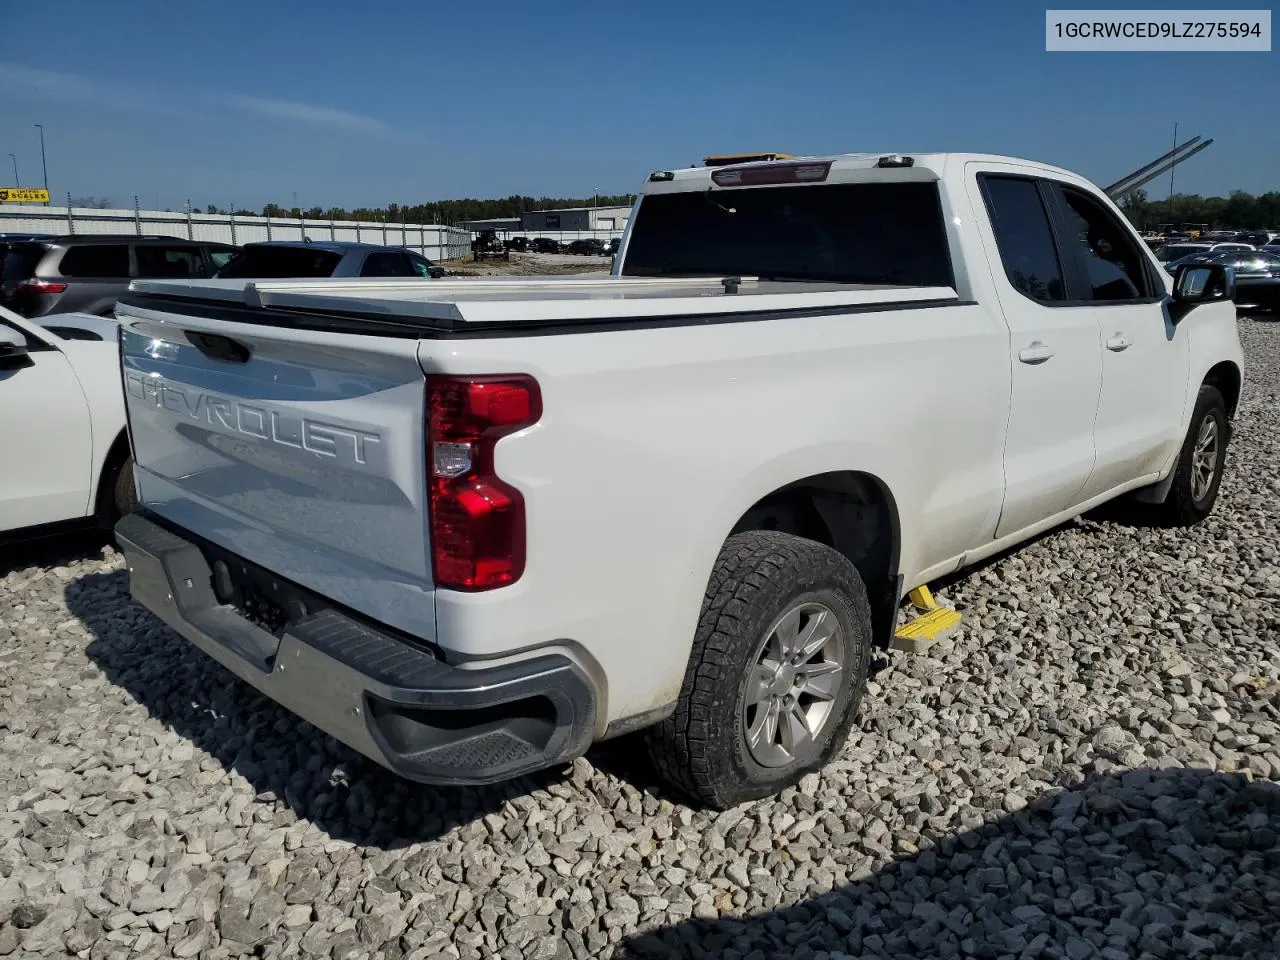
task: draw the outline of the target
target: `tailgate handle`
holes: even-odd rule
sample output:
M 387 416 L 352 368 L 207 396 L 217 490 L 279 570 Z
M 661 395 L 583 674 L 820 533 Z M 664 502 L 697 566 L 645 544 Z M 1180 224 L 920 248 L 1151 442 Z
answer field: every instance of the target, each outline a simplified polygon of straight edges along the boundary
M 246 363 L 251 354 L 251 348 L 227 336 L 193 331 L 183 331 L 190 342 L 205 355 L 213 359 L 236 363 Z

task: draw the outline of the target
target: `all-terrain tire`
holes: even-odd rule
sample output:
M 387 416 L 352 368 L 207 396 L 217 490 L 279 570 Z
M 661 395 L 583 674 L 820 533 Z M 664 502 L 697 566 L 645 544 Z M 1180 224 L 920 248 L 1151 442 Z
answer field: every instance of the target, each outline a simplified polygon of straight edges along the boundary
M 1173 482 L 1165 501 L 1156 507 L 1157 518 L 1168 526 L 1189 526 L 1199 523 L 1211 513 L 1217 498 L 1222 478 L 1230 429 L 1225 403 L 1218 388 L 1204 384 L 1199 391 L 1187 434 L 1178 455 Z M 1202 467 L 1198 466 L 1197 449 L 1206 431 L 1210 431 L 1216 439 L 1212 460 L 1212 475 L 1208 484 L 1197 483 L 1197 476 L 1203 477 Z
M 721 550 L 707 588 L 675 714 L 646 731 L 652 763 L 671 787 L 704 805 L 719 810 L 776 793 L 824 765 L 843 744 L 865 689 L 872 643 L 870 609 L 863 580 L 845 555 L 817 542 L 777 532 L 755 531 L 730 536 Z M 829 714 L 809 747 L 809 754 L 783 766 L 765 766 L 757 762 L 748 746 L 744 719 L 750 679 L 763 643 L 777 619 L 798 604 L 818 605 L 833 614 L 840 633 L 834 642 L 844 665 L 839 687 L 830 702 Z
M 120 518 L 136 511 L 140 506 L 134 481 L 133 460 L 131 455 L 126 455 L 123 460 L 107 467 L 101 482 L 98 496 L 97 525 L 110 531 Z

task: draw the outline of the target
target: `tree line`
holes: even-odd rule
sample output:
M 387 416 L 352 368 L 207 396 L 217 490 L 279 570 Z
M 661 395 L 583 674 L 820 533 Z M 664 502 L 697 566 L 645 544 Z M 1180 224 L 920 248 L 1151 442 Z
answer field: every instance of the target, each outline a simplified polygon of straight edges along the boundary
M 1138 190 L 1124 198 L 1120 206 L 1132 224 L 1139 230 L 1157 230 L 1163 225 L 1207 224 L 1209 229 L 1280 229 L 1280 191 L 1271 191 L 1256 196 L 1243 191 L 1233 191 L 1226 197 L 1207 197 L 1191 194 L 1176 194 L 1164 200 L 1150 200 L 1144 190 Z
M 516 217 L 522 213 L 537 210 L 573 207 L 608 206 L 630 206 L 637 199 L 635 194 L 603 195 L 585 198 L 560 198 L 520 196 L 515 195 L 500 199 L 465 199 L 436 201 L 411 205 L 390 204 L 385 208 L 301 207 L 287 207 L 274 203 L 266 204 L 260 211 L 221 208 L 209 204 L 204 211 L 209 214 L 226 214 L 230 212 L 237 216 L 259 216 L 284 219 L 340 220 L 370 222 L 440 224 L 449 225 L 471 220 Z
M 206 213 L 279 218 L 452 225 L 464 221 L 510 217 L 535 210 L 590 206 L 631 206 L 637 198 L 633 193 L 579 198 L 539 198 L 515 195 L 500 199 L 465 199 L 436 201 L 411 205 L 391 204 L 384 208 L 288 207 L 269 202 L 260 210 L 222 208 L 212 204 L 204 208 Z M 1124 198 L 1119 206 L 1138 230 L 1156 230 L 1162 225 L 1207 224 L 1210 229 L 1280 229 L 1280 191 L 1270 191 L 1257 196 L 1243 191 L 1232 191 L 1227 197 L 1178 194 L 1164 200 L 1151 200 L 1144 190 L 1138 190 Z M 108 208 L 114 206 L 108 198 L 85 197 L 73 200 L 75 206 Z

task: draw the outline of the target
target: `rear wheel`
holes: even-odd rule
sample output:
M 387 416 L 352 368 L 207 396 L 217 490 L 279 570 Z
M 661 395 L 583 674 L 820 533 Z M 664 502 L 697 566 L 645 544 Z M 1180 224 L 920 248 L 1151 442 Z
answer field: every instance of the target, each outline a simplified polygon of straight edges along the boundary
M 871 646 L 870 610 L 863 582 L 847 558 L 823 544 L 780 533 L 758 531 L 735 535 L 727 541 L 713 569 L 676 712 L 648 732 L 650 752 L 657 769 L 672 786 L 705 805 L 720 809 L 778 792 L 827 762 L 844 742 L 865 686 Z

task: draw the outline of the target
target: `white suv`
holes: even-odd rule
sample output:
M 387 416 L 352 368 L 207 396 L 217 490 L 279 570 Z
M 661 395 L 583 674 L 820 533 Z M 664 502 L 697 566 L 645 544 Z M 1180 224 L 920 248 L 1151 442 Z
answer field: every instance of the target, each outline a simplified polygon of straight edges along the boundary
M 104 325 L 98 330 L 74 315 L 48 317 L 48 327 L 40 326 L 0 307 L 0 451 L 0 540 L 22 539 L 79 525 L 108 525 L 136 505 L 120 378 L 118 347 L 113 321 L 86 318 Z

